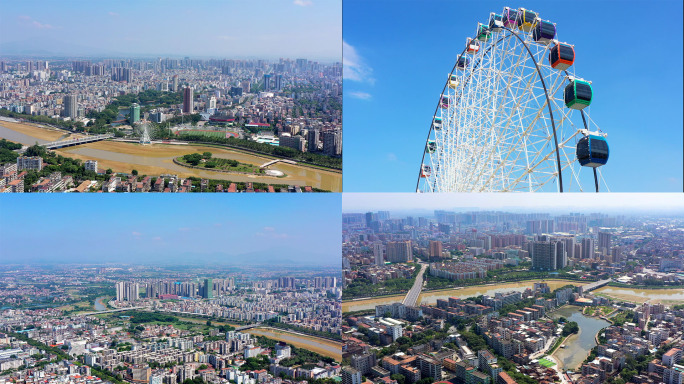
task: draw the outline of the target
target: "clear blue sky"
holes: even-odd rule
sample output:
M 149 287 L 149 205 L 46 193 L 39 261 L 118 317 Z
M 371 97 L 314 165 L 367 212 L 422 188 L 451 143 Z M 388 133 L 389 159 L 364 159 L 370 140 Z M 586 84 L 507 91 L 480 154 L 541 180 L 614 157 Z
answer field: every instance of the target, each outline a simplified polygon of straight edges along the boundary
M 576 45 L 576 75 L 593 81 L 594 97 L 591 109 L 591 117 L 607 134 L 611 151 L 609 163 L 601 171 L 611 191 L 621 192 L 682 192 L 683 131 L 682 112 L 682 1 L 575 1 L 571 2 L 527 1 L 381 1 L 345 0 L 343 12 L 345 77 L 344 82 L 344 191 L 413 192 L 427 134 L 438 96 L 458 54 L 462 51 L 466 37 L 473 35 L 478 22 L 486 22 L 490 12 L 500 13 L 504 6 L 528 8 L 538 12 L 542 18 L 557 22 L 558 38 Z
M 0 44 L 13 42 L 12 47 L 18 43 L 27 48 L 35 47 L 68 55 L 82 52 L 82 47 L 91 48 L 93 54 L 108 52 L 127 54 L 208 56 L 277 58 L 284 57 L 339 61 L 341 57 L 341 0 L 266 0 L 262 1 L 218 0 L 202 0 L 194 1 L 166 0 L 143 1 L 135 0 L 109 1 L 71 0 L 67 1 L 28 0 L 24 1 L 0 1 Z
M 47 194 L 13 194 L 0 196 L 0 209 L 3 219 L 0 223 L 2 238 L 0 249 L 0 263 L 123 262 L 134 263 L 184 264 L 206 259 L 207 264 L 266 264 L 339 265 L 341 250 L 341 194 L 255 194 Z

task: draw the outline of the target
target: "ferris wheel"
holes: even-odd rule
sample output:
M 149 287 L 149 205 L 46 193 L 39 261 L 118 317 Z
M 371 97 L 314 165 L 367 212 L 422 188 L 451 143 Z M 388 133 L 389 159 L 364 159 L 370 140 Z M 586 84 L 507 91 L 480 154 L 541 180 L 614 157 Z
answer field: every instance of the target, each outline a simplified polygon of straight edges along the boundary
M 475 35 L 466 39 L 464 48 L 447 77 L 433 116 L 425 145 L 416 188 L 417 192 L 563 191 L 590 191 L 609 190 L 599 168 L 607 163 L 609 152 L 606 136 L 590 116 L 593 91 L 591 82 L 576 76 L 574 71 L 575 57 L 574 45 L 557 40 L 555 23 L 541 19 L 537 13 L 526 9 L 504 8 L 502 14 L 491 13 L 487 24 L 478 23 Z

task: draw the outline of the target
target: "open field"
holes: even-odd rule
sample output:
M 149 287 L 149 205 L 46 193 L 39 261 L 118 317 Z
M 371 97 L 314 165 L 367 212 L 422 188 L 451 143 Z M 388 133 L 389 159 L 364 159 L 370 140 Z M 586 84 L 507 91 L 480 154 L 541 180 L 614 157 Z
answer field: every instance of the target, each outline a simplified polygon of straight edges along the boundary
M 0 121 L 0 125 L 1 125 L 11 130 L 43 140 L 54 141 L 65 135 L 66 132 L 47 127 L 39 127 L 34 123 L 17 123 L 4 121 Z M 71 137 L 76 138 L 84 135 L 75 134 Z

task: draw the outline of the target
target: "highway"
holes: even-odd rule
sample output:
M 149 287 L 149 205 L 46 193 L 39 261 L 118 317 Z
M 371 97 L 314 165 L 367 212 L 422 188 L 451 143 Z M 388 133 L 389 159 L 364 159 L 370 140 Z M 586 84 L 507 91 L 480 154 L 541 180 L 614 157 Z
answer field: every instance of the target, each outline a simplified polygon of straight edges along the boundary
M 417 276 L 413 286 L 406 295 L 402 303 L 407 306 L 415 307 L 423 286 L 423 275 L 428 265 L 429 264 L 421 264 L 421 269 Z

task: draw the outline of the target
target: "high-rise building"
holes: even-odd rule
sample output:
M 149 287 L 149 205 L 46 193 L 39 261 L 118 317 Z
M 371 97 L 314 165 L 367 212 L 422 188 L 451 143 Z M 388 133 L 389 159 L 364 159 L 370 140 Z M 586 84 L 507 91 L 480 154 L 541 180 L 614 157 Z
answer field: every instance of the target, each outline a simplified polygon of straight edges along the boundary
M 183 113 L 190 114 L 192 114 L 194 110 L 193 99 L 193 91 L 191 87 L 187 86 L 184 90 L 183 109 Z
M 442 254 L 443 250 L 443 246 L 441 241 L 439 241 L 431 240 L 429 244 L 429 255 L 431 258 L 435 257 L 440 258 Z
M 210 299 L 214 298 L 213 297 L 213 280 L 211 279 L 205 279 L 204 281 L 203 294 L 203 298 Z
M 207 104 L 207 109 L 216 109 L 217 101 L 216 97 L 212 96 L 211 96 L 208 101 Z
M 277 91 L 281 91 L 283 88 L 283 78 L 282 74 L 278 74 L 275 76 L 275 80 L 274 89 Z
M 139 121 L 140 121 L 140 106 L 136 103 L 134 103 L 130 106 L 129 119 L 130 124 L 133 124 Z
M 341 155 L 342 151 L 342 139 L 341 132 L 336 130 L 337 131 L 326 131 L 322 132 L 323 150 L 324 154 L 331 156 L 337 156 Z
M 611 247 L 612 234 L 608 232 L 605 232 L 599 231 L 598 236 L 598 248 L 604 255 L 608 253 L 607 252 Z
M 373 243 L 374 264 L 377 266 L 380 266 L 384 265 L 383 249 L 383 245 L 382 242 L 377 242 Z
M 174 75 L 172 79 L 172 91 L 174 92 L 178 92 L 179 88 L 178 89 L 179 84 L 179 80 L 178 75 Z
M 567 265 L 567 258 L 566 245 L 565 241 L 558 240 L 553 242 L 557 243 L 556 244 L 556 269 L 561 269 L 566 267 Z
M 63 100 L 64 102 L 64 115 L 65 117 L 76 118 L 77 116 L 77 112 L 78 108 L 77 99 L 76 95 L 66 95 Z
M 412 253 L 412 248 L 410 239 L 405 241 L 388 242 L 386 246 L 386 253 L 387 261 L 395 263 L 412 261 L 413 258 Z
M 134 301 L 139 299 L 139 294 L 140 288 L 138 283 L 126 282 L 118 282 L 115 284 L 116 292 L 116 301 Z
M 543 271 L 552 271 L 557 269 L 557 243 L 548 241 L 537 241 L 533 243 L 532 266 L 532 270 Z
M 271 90 L 271 75 L 269 74 L 265 74 L 263 77 L 264 81 L 263 88 L 264 91 L 268 91 Z
M 590 238 L 584 238 L 582 241 L 582 251 L 581 258 L 584 259 L 594 259 L 594 239 Z
M 307 132 L 307 148 L 308 152 L 314 152 L 318 151 L 318 145 L 320 133 L 320 131 L 316 129 L 309 129 Z

